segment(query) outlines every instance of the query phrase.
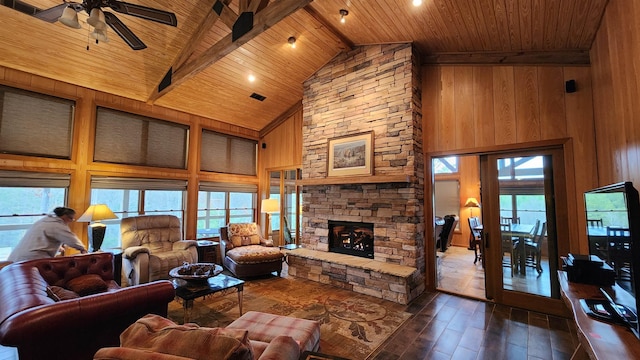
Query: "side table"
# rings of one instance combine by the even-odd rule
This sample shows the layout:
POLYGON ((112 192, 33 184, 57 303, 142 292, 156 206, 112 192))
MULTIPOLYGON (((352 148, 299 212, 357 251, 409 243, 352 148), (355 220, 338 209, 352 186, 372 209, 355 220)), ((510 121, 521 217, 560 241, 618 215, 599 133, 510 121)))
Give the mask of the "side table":
POLYGON ((207 263, 213 263, 217 264, 217 252, 216 248, 219 246, 219 242, 207 240, 198 240, 197 243, 198 258, 198 262, 207 263))
POLYGON ((103 249, 98 251, 108 252, 113 254, 114 262, 114 281, 120 286, 122 286, 122 258, 123 250, 119 248, 112 248, 108 249, 103 249))

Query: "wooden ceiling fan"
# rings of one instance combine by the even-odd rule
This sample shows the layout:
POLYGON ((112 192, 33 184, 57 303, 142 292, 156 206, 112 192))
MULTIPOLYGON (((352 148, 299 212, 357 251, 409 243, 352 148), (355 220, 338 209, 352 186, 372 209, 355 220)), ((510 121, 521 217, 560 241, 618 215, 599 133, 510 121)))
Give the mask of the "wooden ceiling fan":
POLYGON ((61 4, 48 9, 38 9, 19 0, 1 1, 4 5, 51 23, 59 20, 69 26, 76 28, 80 27, 77 21, 77 13, 84 10, 89 16, 88 23, 96 29, 92 36, 98 39, 106 39, 105 29, 107 24, 134 50, 140 50, 148 47, 114 14, 103 9, 109 8, 116 12, 141 18, 172 26, 177 26, 177 19, 174 13, 117 0, 83 0, 82 3, 65 1, 61 4), (75 19, 70 17, 75 15, 75 19))

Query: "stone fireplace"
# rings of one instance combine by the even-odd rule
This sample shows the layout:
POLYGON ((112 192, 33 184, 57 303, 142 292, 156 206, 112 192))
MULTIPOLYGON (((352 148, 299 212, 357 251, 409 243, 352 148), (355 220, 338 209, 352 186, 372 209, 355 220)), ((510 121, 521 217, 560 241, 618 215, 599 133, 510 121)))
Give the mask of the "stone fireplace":
POLYGON ((411 44, 401 44, 362 46, 339 55, 304 83, 303 112, 303 159, 302 170, 303 200, 302 243, 305 252, 297 252, 315 260, 293 262, 290 266, 290 274, 351 289, 405 304, 420 294, 425 289, 424 218, 424 163, 422 145, 421 84, 419 63, 411 44), (373 130, 373 174, 348 177, 329 177, 327 169, 328 139, 361 133, 373 130), (372 223, 373 251, 367 264, 344 259, 342 254, 331 255, 330 222, 372 223))
POLYGON ((329 242, 329 251, 339 253, 346 254, 368 258, 374 258, 374 228, 372 223, 328 220, 329 242))

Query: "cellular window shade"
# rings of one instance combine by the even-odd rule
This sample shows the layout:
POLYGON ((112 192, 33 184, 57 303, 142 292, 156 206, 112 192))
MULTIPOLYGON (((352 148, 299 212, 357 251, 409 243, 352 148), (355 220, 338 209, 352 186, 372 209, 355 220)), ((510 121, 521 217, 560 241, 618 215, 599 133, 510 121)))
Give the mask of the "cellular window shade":
POLYGON ((256 157, 257 141, 253 140, 239 138, 222 134, 207 130, 203 130, 202 135, 201 158, 201 170, 224 173, 246 175, 256 175, 256 157))
POLYGON ((181 168, 186 168, 186 160, 188 136, 188 126, 104 108, 98 108, 96 123, 96 133, 94 161, 158 167, 181 168))
POLYGON ((0 152, 23 155, 28 155, 70 159, 71 155, 72 133, 75 102, 68 100, 4 87, 0 87, 0 152))
POLYGON ((48 173, 14 171, 13 171, 0 171, 0 187, 25 187, 48 188, 68 188, 70 184, 70 174, 48 173))
POLYGON ((91 188, 102 189, 115 189, 138 190, 187 190, 187 180, 156 179, 136 178, 106 177, 104 176, 92 176, 91 181, 91 188))
POLYGON ((460 209, 459 184, 458 180, 436 180, 434 183, 435 211, 436 216, 444 217, 446 215, 459 215, 460 209))
POLYGON ((235 184, 231 183, 211 182, 201 182, 199 185, 199 191, 218 192, 224 192, 247 193, 257 193, 257 185, 253 184, 235 184))

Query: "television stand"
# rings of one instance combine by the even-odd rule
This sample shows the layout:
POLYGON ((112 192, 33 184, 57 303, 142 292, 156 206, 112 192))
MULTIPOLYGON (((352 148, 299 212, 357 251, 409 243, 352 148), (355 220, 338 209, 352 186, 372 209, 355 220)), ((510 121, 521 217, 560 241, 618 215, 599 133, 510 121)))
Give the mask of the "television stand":
MULTIPOLYGON (((561 288, 561 294, 564 301, 573 314, 577 327, 578 337, 581 344, 576 352, 585 351, 591 359, 640 359, 640 340, 625 326, 597 320, 588 316, 581 306, 580 299, 603 298, 599 286, 569 282, 565 271, 558 271, 558 277, 561 288)), ((617 295, 612 299, 619 304, 629 306, 635 306, 635 299, 616 284, 610 288, 617 295)))

